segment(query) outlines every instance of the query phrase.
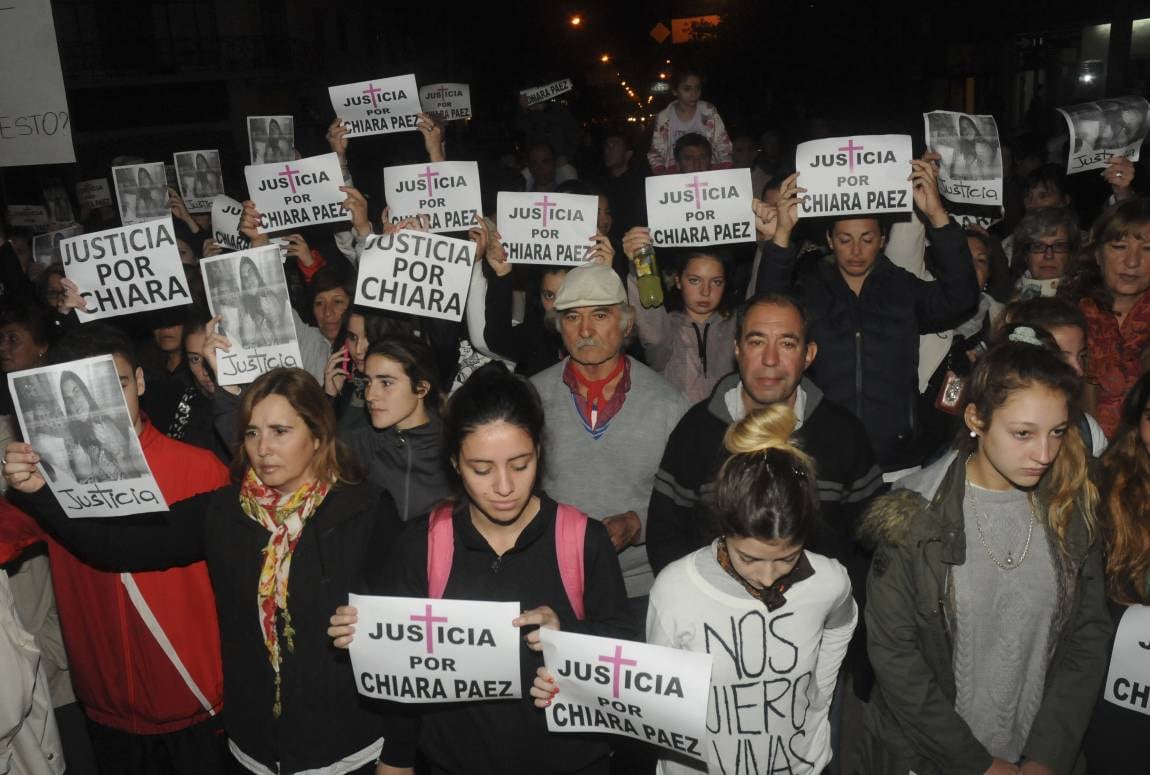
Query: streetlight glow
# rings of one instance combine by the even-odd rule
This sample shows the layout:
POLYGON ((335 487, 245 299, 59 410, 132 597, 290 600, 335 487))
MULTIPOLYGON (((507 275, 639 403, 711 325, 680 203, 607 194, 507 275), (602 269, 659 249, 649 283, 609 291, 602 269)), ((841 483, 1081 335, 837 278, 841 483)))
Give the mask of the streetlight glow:
POLYGON ((569 20, 570 25, 574 27, 579 27, 582 23, 582 17, 577 14, 571 16, 569 20))

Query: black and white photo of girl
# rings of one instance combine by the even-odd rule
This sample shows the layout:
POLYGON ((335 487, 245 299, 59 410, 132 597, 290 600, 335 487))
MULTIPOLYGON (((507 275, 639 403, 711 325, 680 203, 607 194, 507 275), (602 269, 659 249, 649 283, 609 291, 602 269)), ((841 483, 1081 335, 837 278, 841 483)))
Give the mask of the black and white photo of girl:
POLYGON ((125 405, 118 375, 110 358, 67 363, 13 379, 29 441, 39 450, 47 472, 56 483, 64 484, 69 481, 84 485, 139 478, 148 474, 149 470, 135 441, 135 432, 125 405))
POLYGON ((163 163, 144 164, 113 167, 113 174, 122 223, 127 225, 164 216, 169 213, 165 166, 163 163))
POLYGON ((293 158, 294 142, 294 118, 290 116, 252 116, 247 118, 252 164, 286 162, 293 158))
POLYGON ((218 150, 203 150, 175 153, 174 158, 180 192, 190 213, 210 212, 213 198, 224 192, 220 159, 218 150))

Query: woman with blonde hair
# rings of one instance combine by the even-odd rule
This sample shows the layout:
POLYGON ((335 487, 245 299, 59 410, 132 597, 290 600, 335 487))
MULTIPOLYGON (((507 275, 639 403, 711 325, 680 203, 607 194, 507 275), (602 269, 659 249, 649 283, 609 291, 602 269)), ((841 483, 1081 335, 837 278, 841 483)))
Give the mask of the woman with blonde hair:
POLYGON ((868 581, 866 619, 869 654, 877 679, 868 709, 859 773, 972 773, 1040 775, 1072 772, 1105 669, 1105 648, 1111 629, 1104 605, 1100 544, 1094 513, 1099 494, 1088 478, 1085 443, 1070 421, 1070 410, 1080 383, 1072 368, 1042 344, 1033 328, 1019 327, 981 358, 972 375, 969 401, 963 413, 965 429, 952 453, 898 484, 899 490, 876 501, 865 518, 864 532, 877 546, 868 581))
MULTIPOLYGON (((835 560, 806 550, 819 525, 818 486, 811 459, 789 440, 797 421, 791 409, 780 402, 751 413, 729 429, 723 442, 731 455, 722 466, 716 485, 715 517, 720 535, 712 544, 670 564, 659 575, 651 592, 647 621, 647 641, 653 644, 712 654, 713 660, 707 716, 708 739, 704 744, 710 773, 758 770, 821 773, 832 758, 829 709, 839 671, 858 618, 846 569, 835 560)), ((698 772, 698 766, 664 751, 659 772, 670 775, 698 772)), ((538 705, 545 705, 556 688, 549 674, 542 670, 532 690, 538 705)))
POLYGON ((35 463, 40 459, 30 445, 13 443, 5 451, 4 475, 11 489, 26 494, 20 501, 67 546, 96 566, 121 571, 157 570, 207 560, 219 618, 224 684, 224 724, 233 756, 244 769, 256 773, 322 772, 328 775, 372 772, 382 747, 383 719, 377 712, 360 703, 346 656, 331 649, 325 632, 327 615, 353 592, 382 591, 388 566, 380 559, 387 556, 400 527, 391 499, 373 485, 361 483, 345 446, 337 439, 334 412, 318 383, 304 370, 280 368, 258 377, 243 395, 237 483, 172 504, 171 509, 128 522, 68 519, 47 489, 35 463))

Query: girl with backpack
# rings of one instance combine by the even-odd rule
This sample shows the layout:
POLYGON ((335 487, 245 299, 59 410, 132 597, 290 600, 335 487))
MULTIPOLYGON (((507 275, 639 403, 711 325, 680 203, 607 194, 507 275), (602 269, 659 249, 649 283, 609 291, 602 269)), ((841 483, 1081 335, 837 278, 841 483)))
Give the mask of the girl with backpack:
MULTIPOLYGON (((534 390, 526 380, 510 374, 501 363, 482 366, 452 396, 443 419, 445 445, 457 491, 455 498, 409 526, 392 555, 393 581, 388 590, 397 596, 520 602, 523 612, 512 624, 524 629, 521 665, 523 700, 420 706, 399 717, 385 732, 382 772, 412 772, 418 750, 434 775, 528 772, 596 774, 609 772, 608 745, 599 739, 574 735, 548 735, 544 715, 534 707, 527 691, 542 660, 538 629, 542 627, 634 640, 624 585, 614 549, 602 525, 540 492, 543 412, 534 390)), ((355 609, 345 605, 336 610, 328 630, 337 647, 346 647, 354 637, 355 609)))

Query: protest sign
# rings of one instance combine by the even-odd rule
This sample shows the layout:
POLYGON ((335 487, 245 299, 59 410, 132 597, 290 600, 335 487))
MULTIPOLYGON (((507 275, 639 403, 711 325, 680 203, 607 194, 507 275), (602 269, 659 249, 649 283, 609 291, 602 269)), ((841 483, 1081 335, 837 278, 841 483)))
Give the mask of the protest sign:
POLYGON ((357 634, 349 649, 358 692, 365 696, 407 703, 478 701, 520 698, 522 693, 520 670, 520 631, 510 623, 522 612, 518 602, 493 602, 351 595, 348 602, 358 610, 357 634))
POLYGON ((472 118, 470 88, 468 84, 456 83, 442 83, 420 87, 420 101, 423 111, 441 122, 472 118))
POLYGON ((653 244, 658 247, 705 246, 752 241, 756 239, 752 206, 753 188, 749 169, 729 169, 704 172, 655 176, 646 178, 646 202, 649 226, 653 244))
POLYGON ((243 211, 243 207, 241 203, 221 193, 213 199, 211 212, 212 240, 224 248, 230 250, 247 250, 250 246, 250 240, 239 232, 239 226, 243 211))
POLYGON ((350 220, 350 212, 341 206, 348 196, 339 189, 344 183, 338 158, 335 152, 289 162, 246 166, 245 174, 249 195, 262 216, 261 231, 277 231, 293 227, 350 220))
MULTIPOLYGON (((168 510, 167 504, 148 467, 130 416, 113 355, 102 356, 10 373, 8 379, 22 433, 40 457, 38 469, 68 517, 109 517, 168 510)), ((134 378, 129 368, 127 378, 134 378)))
POLYGON ((461 321, 471 279, 474 244, 469 240, 461 240, 418 231, 401 230, 393 234, 368 237, 360 260, 356 286, 356 303, 375 308, 455 321, 461 321))
POLYGON ((17 0, 0 4, 0 142, 0 167, 75 162, 69 115, 50 0, 17 0))
POLYGON ((64 186, 58 178, 47 178, 42 183, 42 191, 51 223, 58 226, 72 224, 76 222, 71 200, 64 186))
POLYGON ((50 224, 47 208, 41 205, 9 205, 6 209, 6 217, 9 225, 29 228, 36 230, 46 231, 50 224))
POLYGON ((294 154, 294 118, 290 116, 247 116, 250 156, 252 164, 283 162, 291 160, 294 154))
POLYGON ((348 129, 346 137, 350 138, 371 135, 417 130, 418 115, 422 110, 418 88, 414 74, 400 76, 329 87, 329 94, 336 116, 343 120, 348 129))
POLYGON ((1001 206, 1003 199, 1003 173, 999 135, 994 117, 989 115, 975 115, 946 111, 923 113, 928 148, 941 156, 938 178, 939 190, 944 199, 957 203, 1001 206))
POLYGON ((500 192, 497 198, 498 227, 510 263, 579 265, 585 261, 597 230, 598 214, 598 197, 588 195, 537 193, 500 192))
POLYGON ((173 158, 179 190, 189 213, 200 213, 211 212, 213 197, 223 193, 222 169, 218 150, 202 150, 175 153, 173 158))
POLYGON ((1111 156, 1124 156, 1134 161, 1138 160, 1141 146, 1150 129, 1150 104, 1145 97, 1130 96, 1080 104, 1057 109, 1066 120, 1069 132, 1068 174, 1105 168, 1111 156))
POLYGON ((301 361, 291 308, 287 284, 278 246, 268 245, 244 251, 203 259, 200 263, 209 308, 213 316, 222 316, 220 330, 232 345, 230 351, 216 350, 216 377, 220 385, 248 384, 269 370, 280 367, 298 367, 301 361))
POLYGON ((545 664, 560 690, 545 711, 550 732, 606 732, 633 738, 701 760, 705 758, 706 720, 712 659, 711 655, 627 641, 540 628, 545 664))
POLYGON ((799 211, 799 217, 844 216, 913 211, 912 187, 910 182, 912 154, 910 135, 870 135, 814 140, 799 144, 796 153, 796 168, 799 173, 798 186, 806 189, 799 211))
POLYGON ((1150 606, 1131 605, 1124 613, 1118 627, 1112 651, 1109 672, 1104 689, 1104 698, 1107 702, 1150 716, 1150 606))
POLYGON ((77 223, 65 228, 38 235, 33 238, 33 254, 35 262, 41 266, 46 267, 62 261, 62 257, 60 247, 63 240, 83 233, 83 227, 77 223))
POLYGON ((76 185, 77 198, 81 207, 96 208, 113 206, 113 202, 110 188, 106 179, 100 178, 82 181, 76 185))
POLYGON ((476 217, 482 214, 481 190, 477 162, 437 162, 384 168, 384 190, 392 221, 397 222, 407 217, 424 214, 430 217, 430 232, 464 231, 474 225, 476 217))
POLYGON ((175 240, 172 219, 168 217, 65 239, 60 243, 66 277, 77 284, 87 302, 87 312, 77 308, 76 312, 81 322, 120 315, 191 304, 192 300, 175 240))
POLYGON ((573 90, 573 84, 571 79, 567 78, 544 85, 525 89, 519 93, 526 99, 526 104, 529 106, 544 102, 569 91, 573 90))
POLYGON ((165 166, 161 161, 156 163, 127 165, 113 167, 112 170, 121 221, 126 226, 161 217, 169 214, 167 184, 165 166))

